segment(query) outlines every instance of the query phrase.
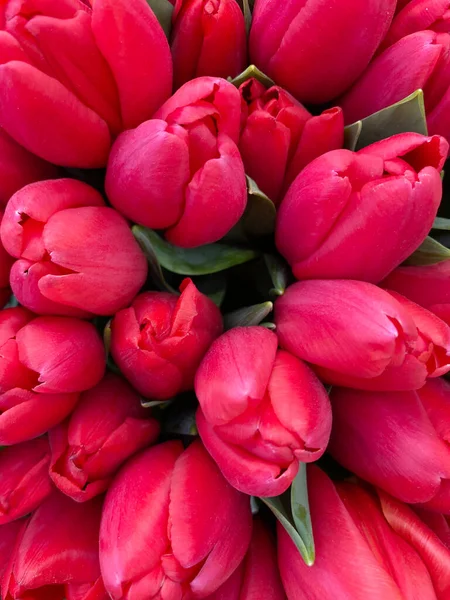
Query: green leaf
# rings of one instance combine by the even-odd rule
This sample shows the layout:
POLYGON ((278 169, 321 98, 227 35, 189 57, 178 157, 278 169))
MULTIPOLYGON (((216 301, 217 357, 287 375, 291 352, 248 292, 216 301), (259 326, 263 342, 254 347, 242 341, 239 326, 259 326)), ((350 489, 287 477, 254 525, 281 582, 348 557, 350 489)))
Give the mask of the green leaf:
POLYGON ((206 245, 195 248, 183 248, 175 246, 162 239, 157 233, 150 229, 135 225, 132 229, 133 233, 138 241, 146 237, 146 244, 150 246, 157 259, 159 265, 171 272, 186 276, 205 275, 219 272, 252 260, 258 256, 258 252, 251 249, 232 246, 220 243, 206 245))
POLYGON ((435 264, 450 259, 450 250, 432 238, 431 237, 427 237, 418 249, 406 260, 404 264, 416 266, 429 265, 435 264))
POLYGON ((238 88, 244 83, 253 77, 268 88, 269 88, 275 85, 274 81, 267 76, 254 65, 250 65, 240 74, 234 78, 228 78, 229 81, 238 88))
POLYGON ((164 291, 169 291, 167 292, 178 294, 178 291, 173 288, 167 283, 157 256, 154 250, 154 248, 149 238, 146 233, 147 231, 143 227, 135 226, 132 231, 135 238, 139 244, 147 259, 149 266, 149 273, 152 280, 158 289, 164 291))
POLYGON ((264 254, 264 260, 274 287, 269 293, 275 296, 279 296, 283 295, 287 286, 290 272, 289 268, 286 262, 277 256, 269 254, 264 254))
POLYGON ((19 306, 19 303, 17 299, 14 295, 11 295, 11 296, 7 303, 4 307, 4 309, 9 308, 13 308, 19 306))
POLYGON ((246 29, 248 35, 251 27, 252 18, 252 15, 250 7, 249 0, 243 0, 243 10, 246 29))
POLYGON ((194 282, 199 291, 207 296, 219 307, 222 305, 227 291, 227 278, 222 272, 214 275, 205 277, 195 278, 194 282))
POLYGON ((268 196, 261 191, 254 180, 246 175, 248 197, 246 209, 240 221, 243 229, 244 233, 250 237, 257 237, 270 235, 275 231, 276 209, 274 203, 270 200, 268 196))
POLYGON ((450 229, 450 219, 440 217, 436 217, 433 224, 432 228, 434 229, 441 230, 449 231, 450 229))
POLYGON ((260 500, 266 504, 283 526, 291 538, 298 549, 304 561, 309 566, 313 566, 315 559, 315 549, 307 495, 306 466, 304 463, 300 463, 299 471, 289 491, 280 496, 274 497, 261 497, 260 500))
POLYGON ((399 133, 412 132, 428 135, 425 110, 422 90, 419 89, 404 99, 369 116, 345 128, 345 147, 352 150, 358 150, 378 141, 399 133))
POLYGON ((168 39, 170 36, 172 24, 172 15, 174 8, 172 4, 167 0, 146 0, 148 5, 150 6, 168 39))
POLYGON ((258 325, 273 311, 273 302, 264 302, 264 303, 242 308, 235 311, 224 316, 224 329, 227 330, 236 327, 246 327, 258 325))

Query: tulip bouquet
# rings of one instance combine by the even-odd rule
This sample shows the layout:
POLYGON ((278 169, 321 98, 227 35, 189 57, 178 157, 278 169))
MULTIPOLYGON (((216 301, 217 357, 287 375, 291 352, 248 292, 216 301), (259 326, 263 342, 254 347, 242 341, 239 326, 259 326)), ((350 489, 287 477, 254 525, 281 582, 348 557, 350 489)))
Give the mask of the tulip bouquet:
POLYGON ((450 193, 444 171, 450 143, 450 1, 442 0, 3 0, 0 4, 0 600, 450 600, 450 218, 450 193))

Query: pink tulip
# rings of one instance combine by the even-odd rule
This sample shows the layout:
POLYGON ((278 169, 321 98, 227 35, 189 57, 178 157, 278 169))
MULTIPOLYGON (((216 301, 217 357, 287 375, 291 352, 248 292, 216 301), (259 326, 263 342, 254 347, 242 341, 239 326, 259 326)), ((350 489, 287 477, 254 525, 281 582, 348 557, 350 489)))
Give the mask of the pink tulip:
POLYGON ((101 499, 95 499, 87 503, 79 504, 55 491, 35 512, 20 533, 15 548, 10 549, 12 555, 3 577, 1 586, 2 596, 5 600, 64 600, 106 600, 107 596, 104 591, 100 576, 98 552, 98 540, 102 503, 101 499))
POLYGON ((338 107, 326 110, 314 118, 294 97, 278 86, 273 86, 268 89, 255 79, 251 79, 239 86, 243 103, 243 117, 244 121, 239 146, 246 172, 275 203, 279 204, 288 187, 304 167, 315 158, 326 152, 342 147, 344 131, 343 116, 342 110, 338 107))
POLYGON ((3 129, 0 129, 0 206, 4 207, 13 194, 26 185, 35 181, 54 178, 58 175, 58 169, 29 152, 12 139, 3 129))
POLYGON ((251 61, 280 85, 287 89, 302 102, 317 104, 329 101, 345 91, 365 69, 387 31, 391 22, 396 4, 396 0, 348 0, 344 3, 326 0, 293 0, 283 4, 276 0, 255 0, 249 43, 251 61))
POLYGON ((90 323, 71 318, 55 317, 42 317, 36 318, 22 307, 0 310, 0 445, 14 444, 37 437, 66 418, 77 402, 79 393, 97 384, 103 376, 105 365, 103 344, 94 326, 90 323))
POLYGON ((346 123, 351 123, 393 104, 403 99, 418 89, 423 89, 428 129, 431 135, 440 134, 450 141, 450 118, 448 117, 450 104, 450 34, 426 30, 410 34, 400 39, 375 58, 360 78, 340 101, 345 117, 346 123))
POLYGON ((431 313, 396 293, 389 293, 371 284, 357 281, 331 280, 325 281, 316 280, 294 283, 275 304, 275 318, 280 345, 299 358, 313 364, 323 380, 333 384, 362 389, 402 391, 420 389, 428 378, 441 376, 450 370, 450 329, 445 323, 431 313))
MULTIPOLYGON (((436 594, 430 574, 427 569, 427 563, 406 536, 392 528, 384 515, 376 494, 354 483, 334 483, 316 466, 308 466, 308 487, 316 553, 316 561, 312 567, 306 565, 285 529, 278 523, 278 555, 281 577, 289 600, 322 600, 330 598, 334 600, 405 600, 445 600, 445 596, 436 594)), ((421 531, 425 545, 427 532, 421 531)))
POLYGON ((6 250, 17 259, 12 268, 10 277, 12 290, 21 304, 37 313, 83 317, 96 315, 111 315, 130 304, 147 278, 147 262, 126 221, 114 210, 106 207, 100 194, 85 184, 72 179, 61 179, 30 184, 15 194, 8 203, 2 223, 1 237, 6 250))
POLYGON ((162 28, 145 0, 96 0, 92 2, 77 0, 66 0, 55 5, 44 0, 7 0, 3 3, 0 42, 0 91, 0 125, 17 143, 45 160, 64 166, 86 168, 101 167, 106 164, 111 141, 120 131, 136 126, 150 117, 170 94, 172 82, 172 66, 169 47, 162 28))
POLYGON ((6 524, 0 526, 0 585, 11 558, 15 545, 22 528, 27 520, 21 518, 20 520, 12 521, 6 524))
POLYGON ((116 314, 111 324, 111 354, 124 375, 143 396, 160 400, 168 399, 183 391, 193 389, 195 373, 205 353, 213 341, 222 331, 222 317, 219 309, 208 297, 198 291, 191 279, 185 279, 180 286, 181 295, 158 292, 146 292, 136 297, 130 308, 123 310, 116 314))
POLYGON ((413 133, 407 133, 394 136, 371 145, 355 153, 348 150, 336 150, 319 157, 306 167, 294 181, 283 200, 278 215, 276 226, 276 243, 279 251, 289 262, 297 279, 353 279, 378 283, 420 246, 431 228, 442 197, 442 185, 439 173, 442 168, 448 152, 448 143, 440 136, 428 137, 413 133))
MULTIPOLYGON (((2 308, 7 302, 11 295, 10 283, 9 281, 11 268, 15 260, 6 252, 0 240, 0 308, 2 308)), ((3 211, 0 210, 0 226, 3 219, 3 211)))
POLYGON ((270 600, 287 600, 281 583, 278 569, 276 552, 271 534, 260 518, 254 518, 252 539, 246 556, 240 565, 226 582, 212 595, 208 596, 206 600, 255 600, 259 599, 270 600))
POLYGON ((233 328, 214 342, 199 367, 195 381, 195 389, 200 405, 197 415, 197 425, 202 440, 229 483, 244 493, 257 496, 277 496, 287 489, 297 473, 299 461, 308 462, 316 460, 324 453, 329 438, 331 426, 331 412, 326 391, 309 367, 289 353, 278 349, 277 335, 262 327, 233 328))
POLYGON ((48 474, 50 459, 50 450, 47 438, 40 438, 2 449, 0 453, 0 471, 2 475, 2 485, 0 489, 0 526, 25 515, 37 508, 50 493, 52 489, 51 481, 48 474))
POLYGON ((108 374, 99 384, 81 395, 78 403, 70 417, 49 432, 51 451, 50 476, 57 487, 63 492, 77 501, 86 501, 103 492, 108 488, 114 474, 125 460, 139 450, 149 445, 156 440, 159 432, 159 425, 155 419, 150 418, 150 411, 141 407, 139 397, 125 381, 116 375, 108 374))
POLYGON ((232 575, 247 551, 251 535, 251 516, 249 499, 229 486, 199 441, 195 441, 184 452, 181 442, 171 441, 151 448, 132 458, 120 471, 107 494, 103 511, 100 534, 100 563, 105 586, 112 600, 158 600, 173 598, 179 600, 193 600, 206 597, 214 592, 232 575))
POLYGON ((450 324, 450 290, 448 283, 450 276, 450 261, 448 260, 436 264, 420 266, 401 266, 394 270, 380 285, 388 289, 399 293, 416 303, 432 312, 448 324, 450 324))
POLYGON ((164 230, 166 239, 173 244, 185 247, 198 246, 219 240, 235 225, 244 212, 247 198, 244 168, 237 146, 239 135, 241 105, 239 91, 230 83, 221 78, 201 77, 190 81, 180 88, 155 114, 153 118, 138 127, 119 136, 111 151, 106 177, 106 191, 111 204, 129 219, 147 227, 164 230))
POLYGON ((435 512, 416 505, 412 505, 411 508, 419 517, 421 521, 434 531, 434 532, 445 546, 450 550, 450 517, 441 513, 435 512))
POLYGON ((172 17, 173 25, 171 35, 171 45, 174 73, 174 85, 176 89, 190 80, 200 76, 235 77, 246 68, 247 43, 244 16, 237 0, 176 0, 172 17))
POLYGON ((333 429, 330 447, 331 454, 344 466, 404 502, 422 504, 431 509, 450 514, 450 450, 448 446, 449 434, 446 417, 450 403, 450 384, 441 378, 427 381, 425 386, 416 392, 365 392, 343 388, 333 388, 331 395, 333 410, 333 429))

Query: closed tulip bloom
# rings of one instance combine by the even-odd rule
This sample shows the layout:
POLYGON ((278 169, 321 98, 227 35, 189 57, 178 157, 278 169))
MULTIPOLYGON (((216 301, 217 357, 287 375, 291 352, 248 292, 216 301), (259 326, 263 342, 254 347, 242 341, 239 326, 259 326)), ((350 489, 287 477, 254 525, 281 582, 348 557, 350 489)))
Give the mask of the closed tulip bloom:
POLYGON ((286 190, 303 168, 316 157, 329 151, 342 147, 344 135, 343 111, 338 107, 326 110, 319 115, 314 117, 292 96, 281 87, 273 86, 268 89, 255 79, 251 79, 239 86, 243 102, 243 117, 244 121, 239 146, 246 172, 275 203, 279 204, 286 190))
POLYGON ((54 178, 58 175, 58 169, 53 165, 44 161, 35 155, 29 152, 22 146, 15 141, 2 129, 0 129, 0 206, 5 207, 8 201, 13 194, 26 185, 35 181, 54 178))
MULTIPOLYGON (((354 483, 334 483, 318 468, 312 465, 308 469, 308 491, 316 554, 314 566, 307 566, 285 529, 278 522, 278 558, 281 577, 289 600, 323 600, 328 597, 337 600, 379 600, 383 597, 387 600, 445 600, 446 596, 437 594, 425 561, 408 538, 391 526, 384 514, 376 494, 354 483)), ((428 552, 431 557, 442 560, 438 553, 441 548, 435 547, 428 552)), ((426 527, 423 527, 422 535, 427 535, 426 527)), ((424 536, 424 546, 427 540, 424 536)))
POLYGON ((401 6, 393 21, 387 34, 380 46, 381 50, 385 49, 407 35, 424 30, 429 30, 437 32, 441 32, 450 33, 450 8, 448 0, 410 0, 403 6, 401 6))
POLYGON ((87 503, 79 504, 55 490, 35 512, 20 533, 9 564, 3 577, 1 589, 3 598, 10 600, 21 600, 25 598, 52 600, 106 600, 106 593, 88 594, 94 588, 100 592, 102 588, 99 566, 98 541, 102 503, 102 499, 95 499, 87 503))
POLYGON ((333 409, 333 430, 330 448, 332 455, 344 466, 404 502, 422 504, 433 510, 450 514, 450 455, 447 416, 450 404, 450 384, 441 378, 427 381, 425 386, 416 392, 365 392, 343 388, 333 388, 331 396, 333 409))
POLYGON ((21 530, 27 519, 19 519, 0 526, 0 586, 5 571, 10 561, 13 550, 21 530))
POLYGON ((232 328, 212 344, 196 374, 195 389, 200 405, 197 415, 197 426, 203 442, 228 481, 242 492, 257 496, 277 496, 287 489, 297 473, 299 461, 306 462, 317 460, 324 452, 329 438, 331 426, 331 410, 325 389, 309 367, 289 353, 279 349, 276 335, 263 327, 232 328))
POLYGON ((336 150, 317 158, 299 174, 283 199, 276 223, 276 243, 279 251, 289 262, 297 279, 353 279, 378 283, 411 254, 423 241, 431 228, 442 197, 442 185, 439 173, 447 156, 448 144, 441 136, 428 137, 413 133, 396 135, 369 146, 355 153, 348 150, 336 150))
POLYGON ((236 0, 180 0, 176 0, 172 18, 171 47, 173 62, 175 89, 190 80, 201 76, 234 77, 246 68, 247 46, 246 32, 243 12, 236 0))
POLYGON ((296 283, 288 288, 285 294, 275 303, 275 320, 281 346, 301 359, 313 364, 323 380, 333 384, 369 390, 407 391, 421 388, 429 377, 439 377, 450 370, 450 328, 432 313, 397 294, 387 292, 371 284, 357 281, 332 280, 324 281, 315 280, 296 283))
POLYGON ((208 596, 206 600, 250 600, 262 598, 266 600, 287 600, 282 586, 278 569, 276 551, 271 534, 261 519, 255 518, 253 522, 253 529, 251 542, 245 558, 230 578, 213 594, 208 596))
MULTIPOLYGON (((11 295, 10 283, 9 281, 11 268, 15 260, 6 252, 0 240, 0 308, 2 308, 7 302, 11 295)), ((0 210, 0 228, 3 218, 3 211, 0 210)))
POLYGON ((450 277, 450 260, 430 265, 416 266, 401 266, 395 269, 380 285, 390 290, 397 292, 418 304, 426 308, 448 324, 450 324, 450 288, 448 284, 450 277))
POLYGON ((0 126, 20 145, 43 159, 62 166, 85 168, 103 167, 106 163, 112 139, 121 131, 136 126, 151 116, 170 94, 172 82, 172 68, 170 50, 162 28, 145 0, 137 0, 132 3, 121 0, 97 0, 93 2, 78 0, 67 0, 53 4, 43 0, 7 0, 2 10, 0 49, 0 126))
POLYGON ((136 297, 130 308, 119 311, 111 322, 111 352, 112 356, 126 378, 143 396, 160 400, 168 399, 183 391, 193 389, 195 373, 205 353, 213 341, 221 334, 223 325, 220 310, 208 297, 198 291, 191 279, 185 279, 180 287, 181 295, 159 292, 145 292, 136 297))
POLYGON ((0 470, 2 474, 2 485, 0 489, 0 526, 19 518, 31 512, 40 505, 43 500, 50 494, 52 487, 48 472, 50 460, 50 451, 48 440, 43 437, 0 450, 0 470))
POLYGON ((129 304, 139 291, 147 277, 147 262, 125 219, 114 210, 105 206, 102 197, 96 190, 76 180, 62 179, 30 184, 12 197, 6 209, 1 228, 1 237, 7 251, 17 259, 12 268, 10 278, 12 290, 21 304, 37 313, 83 317, 98 315, 112 315, 129 304))
POLYGON ((112 149, 106 175, 106 191, 111 204, 129 219, 147 227, 162 230, 168 241, 179 246, 192 247, 214 242, 224 236, 237 222, 244 212, 247 196, 244 168, 237 145, 239 136, 241 106, 239 92, 231 83, 219 78, 201 77, 190 81, 180 88, 155 114, 153 118, 138 127, 119 136, 112 149))
POLYGON ((50 476, 55 484, 61 491, 77 501, 85 501, 107 490, 114 474, 125 460, 139 450, 155 441, 159 432, 159 426, 156 420, 150 417, 150 411, 141 407, 139 397, 123 379, 113 374, 108 374, 98 385, 82 394, 78 403, 70 417, 49 432, 51 451, 50 476))
POLYGON ((66 418, 77 402, 79 393, 96 385, 104 374, 105 358, 102 340, 92 324, 74 318, 52 317, 34 317, 22 307, 2 310, 0 314, 0 445, 14 444, 37 437, 66 418))
POLYGON ((450 34, 426 30, 410 34, 400 39, 374 59, 361 77, 339 102, 343 109, 346 123, 354 122, 401 100, 418 89, 423 89, 428 129, 429 133, 442 135, 450 142, 450 120, 449 116, 450 96, 450 34), (414 55, 414 61, 410 60, 414 55))
POLYGON ((396 4, 396 0, 369 0, 363 3, 358 0, 331 3, 327 0, 296 0, 281 4, 276 0, 255 0, 249 43, 250 58, 253 63, 279 84, 287 89, 302 102, 319 104, 329 101, 345 91, 365 69, 387 31, 392 19, 396 4))
POLYGON ((119 472, 107 494, 103 511, 100 534, 100 565, 105 586, 112 600, 160 600, 171 598, 182 600, 204 598, 216 591, 233 573, 245 555, 250 542, 252 521, 248 497, 236 491, 227 483, 198 439, 184 451, 181 442, 175 441, 165 443, 146 450, 132 458, 119 472))

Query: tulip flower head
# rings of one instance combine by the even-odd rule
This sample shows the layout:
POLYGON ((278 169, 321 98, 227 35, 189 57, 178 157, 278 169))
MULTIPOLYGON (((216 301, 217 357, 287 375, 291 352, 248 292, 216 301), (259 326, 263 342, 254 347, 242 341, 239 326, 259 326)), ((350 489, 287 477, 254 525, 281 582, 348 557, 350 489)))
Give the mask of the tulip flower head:
POLYGON ((228 481, 242 492, 257 496, 277 496, 287 489, 297 473, 299 461, 308 462, 316 460, 324 453, 329 438, 331 426, 331 411, 326 391, 309 367, 290 353, 277 349, 278 343, 276 335, 263 327, 233 328, 214 342, 199 367, 195 381, 195 389, 200 405, 197 415, 197 426, 203 442, 228 481))

